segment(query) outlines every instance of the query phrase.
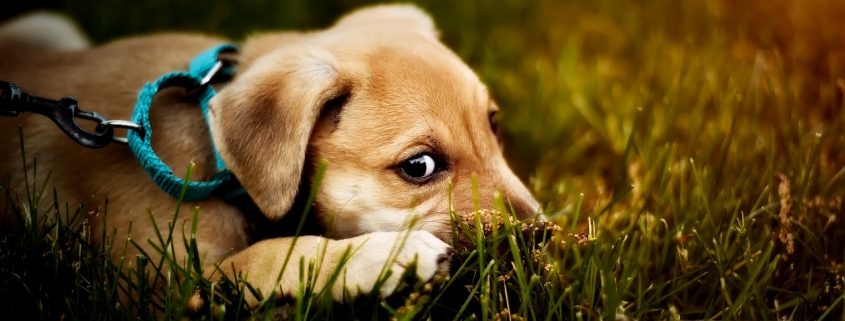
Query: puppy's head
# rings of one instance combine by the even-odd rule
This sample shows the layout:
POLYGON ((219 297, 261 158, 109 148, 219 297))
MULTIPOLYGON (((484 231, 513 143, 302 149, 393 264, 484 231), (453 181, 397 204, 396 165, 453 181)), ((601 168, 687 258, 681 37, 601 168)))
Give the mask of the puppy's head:
POLYGON ((496 134, 496 106, 478 77, 453 53, 439 42, 431 18, 410 6, 381 6, 352 13, 327 30, 309 34, 264 36, 248 42, 245 47, 246 69, 212 101, 212 131, 216 145, 227 164, 263 212, 270 218, 279 218, 289 210, 302 180, 307 183, 313 178, 301 176, 322 159, 328 161, 327 173, 319 186, 315 209, 328 233, 336 237, 348 237, 373 231, 398 230, 409 227, 431 231, 443 239, 450 238, 450 211, 465 212, 480 208, 492 208, 496 194, 521 217, 537 214, 538 204, 505 162, 496 134))

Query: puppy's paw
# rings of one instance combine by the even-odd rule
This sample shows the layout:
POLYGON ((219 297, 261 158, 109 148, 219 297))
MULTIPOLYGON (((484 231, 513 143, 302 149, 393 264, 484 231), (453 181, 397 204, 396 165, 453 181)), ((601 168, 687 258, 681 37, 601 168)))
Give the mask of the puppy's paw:
POLYGON ((344 291, 353 297, 363 293, 378 291, 382 297, 388 296, 395 291, 403 275, 408 268, 415 267, 415 276, 422 281, 431 280, 437 273, 448 273, 452 251, 451 247, 427 231, 407 231, 405 232, 376 232, 345 240, 352 254, 347 263, 343 273, 335 285, 333 291, 334 296, 337 301, 344 301, 344 291), (383 283, 376 289, 377 281, 384 279, 383 283))

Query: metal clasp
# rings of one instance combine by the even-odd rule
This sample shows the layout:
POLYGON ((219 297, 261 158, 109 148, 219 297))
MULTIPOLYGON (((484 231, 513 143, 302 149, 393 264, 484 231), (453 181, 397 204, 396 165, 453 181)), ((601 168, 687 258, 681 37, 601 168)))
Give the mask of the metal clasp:
POLYGON ((122 137, 114 137, 114 128, 123 128, 143 132, 141 126, 133 122, 120 120, 109 120, 99 113, 82 110, 78 105, 76 98, 69 96, 56 100, 33 96, 21 91, 17 84, 0 81, 0 115, 13 117, 18 115, 22 112, 30 112, 40 114, 49 118, 68 136, 80 145, 91 148, 99 148, 104 147, 113 141, 126 143, 126 139, 122 137), (82 128, 76 123, 76 119, 83 119, 96 123, 96 128, 93 133, 82 128))
MULTIPOLYGON (((143 137, 145 135, 145 131, 143 127, 139 124, 130 121, 124 120, 105 120, 98 125, 98 131, 103 130, 112 130, 120 128, 121 129, 125 129, 137 132, 139 136, 143 137)), ((112 135, 112 141, 117 143, 126 144, 128 143, 128 137, 120 137, 112 135)))

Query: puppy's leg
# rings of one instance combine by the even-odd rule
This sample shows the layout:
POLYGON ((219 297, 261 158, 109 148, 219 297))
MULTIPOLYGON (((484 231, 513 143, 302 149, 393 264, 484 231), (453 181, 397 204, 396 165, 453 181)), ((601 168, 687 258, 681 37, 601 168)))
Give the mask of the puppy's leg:
MULTIPOLYGON (((316 236, 301 236, 295 242, 293 238, 279 238, 262 241, 225 259, 219 266, 219 271, 234 280, 238 273, 265 297, 274 291, 277 296, 298 296, 301 282, 300 275, 313 277, 311 284, 315 291, 330 290, 334 299, 340 303, 346 299, 344 293, 354 296, 376 290, 384 297, 394 292, 405 270, 416 261, 416 276, 423 281, 430 280, 437 272, 447 272, 452 249, 442 241, 426 231, 407 231, 403 232, 375 232, 348 239, 334 240, 316 236), (388 270, 391 274, 379 288, 375 288, 376 283, 388 270), (300 260, 305 267, 307 271, 300 271, 300 260), (338 276, 336 281, 329 284, 334 274, 338 276), (286 256, 290 257, 285 265, 286 256), (340 274, 335 274, 340 267, 340 274)), ((255 297, 248 296, 248 302, 251 306, 258 303, 255 297)))

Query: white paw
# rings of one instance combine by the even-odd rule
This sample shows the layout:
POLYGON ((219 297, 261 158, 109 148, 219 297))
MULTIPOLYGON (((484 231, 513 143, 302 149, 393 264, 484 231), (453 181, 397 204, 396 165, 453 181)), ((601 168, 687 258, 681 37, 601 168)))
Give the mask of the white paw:
POLYGON ((336 300, 343 301, 345 292, 353 297, 360 294, 378 290, 381 296, 386 297, 395 291, 404 272, 415 262, 417 278, 422 281, 431 280, 436 273, 447 273, 452 252, 451 247, 427 231, 406 231, 404 232, 374 232, 350 239, 339 241, 346 246, 337 248, 335 253, 339 258, 345 250, 351 246, 352 256, 346 264, 344 272, 333 288, 333 294, 336 300), (385 279, 379 289, 374 288, 380 279, 385 279))

